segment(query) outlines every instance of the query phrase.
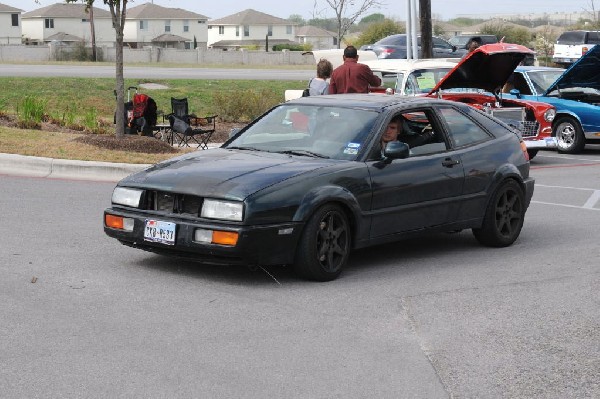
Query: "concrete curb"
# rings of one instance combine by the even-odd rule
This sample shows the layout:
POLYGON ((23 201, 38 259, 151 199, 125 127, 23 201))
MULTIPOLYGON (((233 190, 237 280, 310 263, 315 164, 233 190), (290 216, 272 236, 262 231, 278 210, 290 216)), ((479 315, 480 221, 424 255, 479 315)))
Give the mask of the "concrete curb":
POLYGON ((54 178, 74 178, 79 179, 116 182, 131 174, 151 166, 150 164, 135 164, 88 161, 69 160, 40 157, 17 155, 19 154, 4 154, 0 153, 0 174, 35 177, 54 178))

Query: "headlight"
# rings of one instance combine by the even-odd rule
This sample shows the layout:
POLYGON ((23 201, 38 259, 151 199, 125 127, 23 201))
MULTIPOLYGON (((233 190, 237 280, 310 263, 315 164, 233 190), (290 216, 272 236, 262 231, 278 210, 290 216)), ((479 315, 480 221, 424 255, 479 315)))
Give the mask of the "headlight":
POLYGON ((242 221, 243 213, 243 203, 239 202, 226 201, 207 199, 205 199, 201 211, 201 217, 206 217, 206 218, 227 220, 238 221, 242 221))
POLYGON ((544 114, 544 119, 548 122, 552 122, 554 119, 556 115, 556 110, 554 109, 548 109, 544 114))
POLYGON ((139 206, 141 196, 143 191, 141 190, 122 187, 117 186, 114 190, 112 196, 112 203, 126 206, 138 208, 139 206))

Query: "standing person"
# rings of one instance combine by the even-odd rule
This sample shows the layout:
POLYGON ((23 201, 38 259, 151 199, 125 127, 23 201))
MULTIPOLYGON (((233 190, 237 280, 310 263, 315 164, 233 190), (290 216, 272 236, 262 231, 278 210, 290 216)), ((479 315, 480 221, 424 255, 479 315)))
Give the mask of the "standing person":
POLYGON ((471 53, 472 52, 482 45, 482 39, 479 37, 472 37, 468 42, 466 46, 465 46, 467 50, 467 54, 471 53))
POLYGON ((310 80, 309 85, 309 95, 312 96, 320 95, 328 93, 329 84, 327 80, 330 78, 333 71, 333 66, 331 62, 325 59, 321 59, 317 65, 317 77, 310 80))
POLYGON ((343 57, 344 63, 334 70, 331 77, 329 87, 329 94, 356 93, 369 93, 369 86, 381 86, 381 79, 375 75, 367 65, 358 63, 358 56, 357 49, 353 46, 349 46, 344 49, 344 53, 343 57))

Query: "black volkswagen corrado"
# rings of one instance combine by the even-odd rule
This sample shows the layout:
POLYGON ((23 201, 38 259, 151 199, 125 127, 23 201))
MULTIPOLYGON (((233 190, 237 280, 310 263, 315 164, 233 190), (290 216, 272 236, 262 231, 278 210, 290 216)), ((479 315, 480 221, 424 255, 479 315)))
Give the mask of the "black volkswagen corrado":
POLYGON ((443 100, 370 94, 351 94, 300 98, 277 106, 251 123, 219 148, 194 152, 162 162, 120 181, 112 194, 112 207, 104 210, 105 233, 126 245, 166 255, 187 256, 206 263, 258 265, 292 265, 297 273, 309 279, 324 281, 335 279, 342 271, 352 249, 393 241, 417 234, 471 229, 477 240, 484 245, 499 247, 511 245, 519 236, 534 189, 526 149, 517 133, 496 119, 469 106, 443 100), (398 122, 400 133, 395 141, 382 145, 382 136, 392 118, 398 122))

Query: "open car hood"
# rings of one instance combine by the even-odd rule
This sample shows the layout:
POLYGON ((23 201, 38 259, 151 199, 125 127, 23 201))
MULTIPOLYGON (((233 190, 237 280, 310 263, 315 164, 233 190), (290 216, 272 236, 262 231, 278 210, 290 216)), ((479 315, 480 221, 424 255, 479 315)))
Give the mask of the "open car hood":
POLYGON ((594 90, 600 90, 600 45, 597 45, 592 48, 578 60, 574 63, 550 86, 544 95, 548 95, 555 90, 560 90, 576 88, 582 88, 594 90))
POLYGON ((465 88, 481 89, 493 93, 502 87, 506 82, 515 69, 521 62, 527 54, 535 54, 532 50, 520 45, 504 43, 496 43, 481 46, 461 60, 432 90, 429 94, 442 90, 465 88))

